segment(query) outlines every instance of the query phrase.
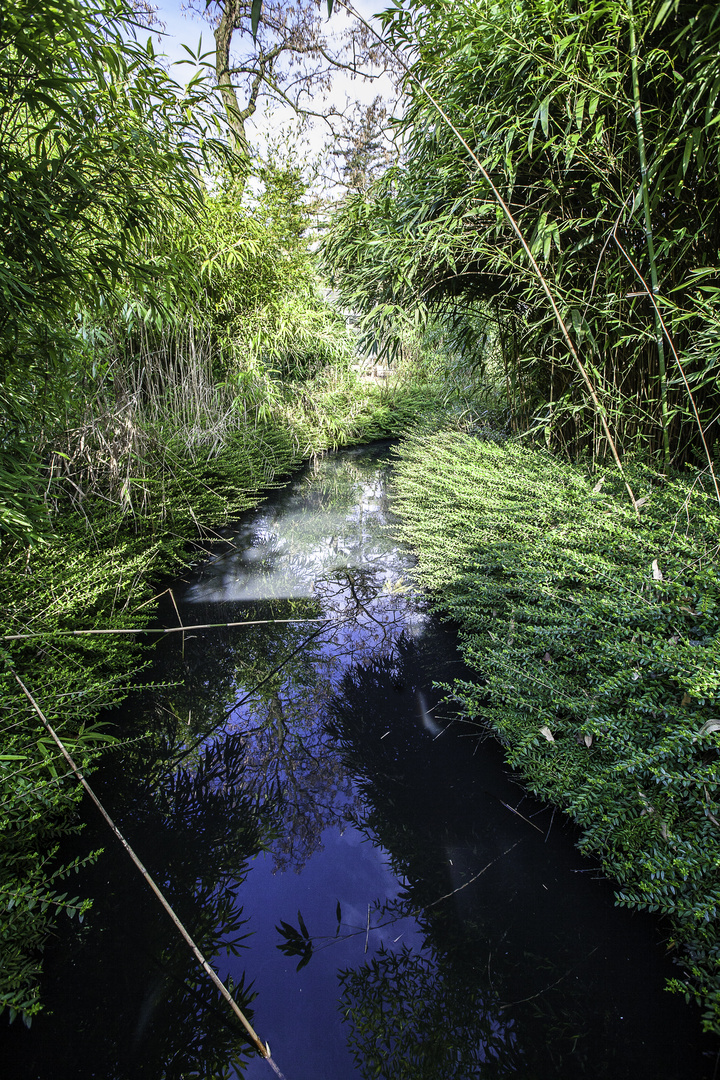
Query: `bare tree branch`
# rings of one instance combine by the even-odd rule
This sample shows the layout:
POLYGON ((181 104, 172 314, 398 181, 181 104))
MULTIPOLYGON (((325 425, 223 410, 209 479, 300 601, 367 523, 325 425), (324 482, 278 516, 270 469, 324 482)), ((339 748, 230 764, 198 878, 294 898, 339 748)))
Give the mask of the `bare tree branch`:
MULTIPOLYGON (((216 80, 225 108, 231 138, 236 152, 247 161, 250 155, 246 124, 257 110, 263 97, 289 106, 298 116, 323 120, 341 146, 353 147, 355 163, 352 169, 341 169, 340 174, 358 176, 359 146, 363 144, 368 152, 372 142, 365 128, 361 133, 352 131, 352 124, 362 116, 358 108, 340 109, 331 104, 318 108, 315 103, 319 95, 328 95, 335 72, 343 72, 363 80, 376 80, 388 68, 388 62, 367 30, 357 21, 339 38, 328 40, 323 33, 322 13, 326 5, 318 0, 264 0, 256 35, 252 35, 252 0, 189 0, 189 7, 213 25, 216 48, 216 80), (342 119, 343 125, 333 124, 342 119)), ((374 104, 371 108, 374 124, 381 113, 374 104)), ((336 156, 345 152, 337 146, 332 150, 336 156)), ((367 129, 368 119, 366 115, 361 121, 367 129)))

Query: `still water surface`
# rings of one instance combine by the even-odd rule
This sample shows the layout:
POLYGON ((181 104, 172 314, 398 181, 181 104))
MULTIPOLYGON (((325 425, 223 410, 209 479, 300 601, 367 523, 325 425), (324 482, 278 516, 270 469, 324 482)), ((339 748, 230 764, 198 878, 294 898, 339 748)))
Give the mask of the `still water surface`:
MULTIPOLYGON (((575 851, 571 832, 551 810, 525 797, 494 746, 454 714, 436 683, 470 676, 459 661, 452 632, 433 619, 411 581, 412 559, 394 536, 388 503, 391 471, 388 447, 378 446, 319 459, 232 530, 231 542, 172 590, 183 625, 287 618, 244 628, 189 631, 159 644, 151 678, 164 684, 132 702, 118 723, 132 741, 97 780, 105 802, 223 979, 227 977, 288 1080, 490 1080, 501 1077, 690 1080, 714 1077, 716 1047, 700 1038, 698 1015, 662 989, 672 970, 656 921, 614 907, 611 889, 575 851)), ((98 897, 81 930, 61 935, 47 957, 47 1011, 28 1033, 15 1028, 0 1043, 8 1077, 60 1080, 72 1078, 272 1077, 268 1064, 253 1056, 130 862, 88 809, 83 841, 106 851, 77 887, 98 897)), ((168 604, 168 626, 179 617, 168 604)))

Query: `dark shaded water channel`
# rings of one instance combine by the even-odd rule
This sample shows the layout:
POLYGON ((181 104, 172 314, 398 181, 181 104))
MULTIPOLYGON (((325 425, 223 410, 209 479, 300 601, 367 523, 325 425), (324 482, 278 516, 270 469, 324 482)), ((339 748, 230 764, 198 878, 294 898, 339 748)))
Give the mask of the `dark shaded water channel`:
MULTIPOLYGON (((393 537, 388 502, 388 449, 382 446, 331 456, 313 464, 233 530, 232 543, 173 590, 184 625, 267 619, 302 621, 189 632, 159 644, 152 679, 176 685, 150 690, 118 721, 133 743, 113 756, 96 784, 114 816, 200 945, 245 1007, 288 1080, 504 1078, 713 1078, 715 1049, 701 1039, 698 1015, 662 988, 672 971, 656 921, 614 907, 612 891, 578 855, 560 817, 528 798, 504 768, 498 749, 456 718, 433 683, 464 673, 450 632, 430 617, 407 575, 413 561, 393 537)), ((76 1078, 272 1077, 269 1067, 247 1049, 243 1037, 127 857, 89 808, 83 841, 106 851, 76 888, 96 895, 95 907, 79 930, 60 936, 47 955, 47 1011, 27 1033, 14 1026, 0 1044, 8 1077, 62 1080, 76 1078)), ((168 604, 168 626, 178 620, 168 604)))

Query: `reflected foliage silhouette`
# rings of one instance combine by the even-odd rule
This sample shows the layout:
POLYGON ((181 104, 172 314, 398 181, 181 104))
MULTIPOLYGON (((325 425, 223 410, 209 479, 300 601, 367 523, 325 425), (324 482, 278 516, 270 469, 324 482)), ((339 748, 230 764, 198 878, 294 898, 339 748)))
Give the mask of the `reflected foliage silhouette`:
MULTIPOLYGON (((243 1032, 120 845, 108 833, 92 806, 88 806, 85 838, 106 849, 83 885, 97 899, 82 928, 51 955, 48 970, 47 1007, 31 1033, 19 1032, 7 1064, 14 1079, 66 1080, 98 1075, 107 1080, 180 1080, 190 1075, 211 1080, 234 1076, 251 1051, 243 1032)), ((260 845, 263 832, 262 813, 244 786, 244 748, 239 738, 228 738, 222 747, 208 746, 191 770, 179 770, 163 788, 154 787, 143 741, 122 755, 122 787, 105 785, 100 775, 94 783, 110 812, 205 955, 210 959, 222 949, 237 953, 244 943, 246 929, 238 887, 260 845)), ((252 990, 241 982, 228 986, 251 1018, 252 990)))
POLYGON ((341 1007, 348 1026, 348 1041, 363 1077, 492 1078, 516 1074, 544 1080, 549 1076, 608 1078, 643 1076, 686 1077, 688 1064, 681 1042, 687 1031, 673 1030, 673 998, 648 999, 651 964, 651 941, 627 943, 637 962, 627 968, 618 954, 610 891, 581 873, 585 868, 571 850, 571 866, 564 866, 559 825, 550 836, 551 813, 524 795, 493 757, 497 748, 484 746, 482 758, 473 759, 466 740, 458 737, 439 692, 432 689, 433 674, 444 663, 442 635, 435 630, 414 640, 399 639, 395 652, 349 671, 330 709, 329 728, 363 796, 353 812, 354 823, 372 842, 385 848, 405 890, 396 899, 373 906, 372 927, 398 924, 412 915, 422 929, 422 947, 411 950, 398 943, 357 968, 340 971, 341 1007), (549 868, 548 856, 559 865, 555 878, 549 868))
POLYGON ((477 984, 447 980, 453 973, 451 966, 440 967, 425 955, 404 947, 398 951, 382 950, 358 970, 343 970, 339 975, 342 992, 340 1007, 351 1028, 349 1040, 358 1070, 363 1077, 389 1080, 487 1080, 515 1075, 523 1059, 515 1054, 512 1027, 505 1027, 488 1009, 477 984))

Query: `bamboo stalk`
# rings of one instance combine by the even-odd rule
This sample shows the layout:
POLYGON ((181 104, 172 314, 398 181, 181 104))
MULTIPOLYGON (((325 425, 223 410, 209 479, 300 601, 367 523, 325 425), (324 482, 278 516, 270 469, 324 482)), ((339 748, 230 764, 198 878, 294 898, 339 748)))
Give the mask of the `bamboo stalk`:
MULTIPOLYGON (((645 235, 653 297, 657 296, 658 288, 657 264, 655 252, 650 211, 647 162, 640 96, 639 77, 633 0, 628 0, 630 49, 635 122, 636 126, 640 166, 645 235)), ((659 317, 659 308, 653 303, 661 405, 661 419, 664 463, 669 462, 670 452, 667 394, 667 385, 663 331, 659 317)))
POLYGON ((266 1060, 277 1076, 284 1080, 283 1075, 271 1056, 269 1046, 263 1043, 217 974, 209 964, 183 924, 130 845, 114 822, 75 762, 34 698, 17 673, 13 672, 14 677, 48 732, 60 750, 72 770, 108 825, 148 884, 180 933, 198 963, 242 1023, 252 1044, 262 1058, 266 1060))
MULTIPOLYGON (((654 295, 650 294, 650 299, 655 309, 656 314, 678 368, 691 403, 703 445, 708 465, 708 469, 713 481, 717 501, 720 506, 720 486, 713 465, 712 459, 695 399, 689 384, 683 367, 671 336, 663 318, 654 295)), ((617 225, 612 236, 619 249, 647 290, 647 284, 640 271, 617 237, 616 231, 617 225)))

